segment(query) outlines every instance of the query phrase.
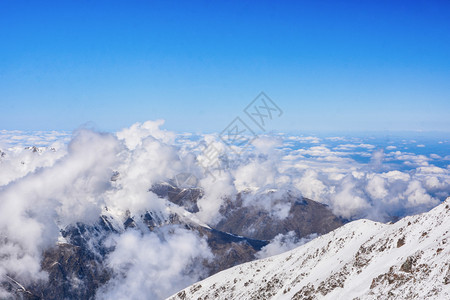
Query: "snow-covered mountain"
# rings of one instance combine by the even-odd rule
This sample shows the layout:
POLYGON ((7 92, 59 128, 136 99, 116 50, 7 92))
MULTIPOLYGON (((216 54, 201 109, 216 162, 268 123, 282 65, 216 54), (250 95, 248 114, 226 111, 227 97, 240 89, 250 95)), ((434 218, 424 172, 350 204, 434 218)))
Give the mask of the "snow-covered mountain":
POLYGON ((447 200, 427 213, 406 217, 393 224, 384 224, 362 219, 347 224, 300 247, 276 256, 243 264, 216 274, 181 291, 169 298, 173 300, 180 299, 450 299, 450 197, 447 200))

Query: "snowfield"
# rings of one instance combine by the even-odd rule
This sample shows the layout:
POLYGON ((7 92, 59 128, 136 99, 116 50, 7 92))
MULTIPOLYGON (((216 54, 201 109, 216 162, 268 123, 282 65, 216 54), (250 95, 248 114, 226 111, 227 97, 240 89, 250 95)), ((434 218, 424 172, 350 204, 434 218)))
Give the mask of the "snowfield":
POLYGON ((386 224, 365 220, 360 220, 349 223, 302 246, 279 255, 243 264, 216 274, 187 288, 168 298, 172 300, 183 299, 344 299, 450 299, 450 197, 428 213, 406 217, 393 224, 386 224))

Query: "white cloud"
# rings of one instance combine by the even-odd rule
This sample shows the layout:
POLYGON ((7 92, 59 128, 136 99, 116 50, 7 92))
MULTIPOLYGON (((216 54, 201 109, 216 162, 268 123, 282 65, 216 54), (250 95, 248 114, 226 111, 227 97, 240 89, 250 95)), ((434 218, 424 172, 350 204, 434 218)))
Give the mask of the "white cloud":
POLYGON ((290 250, 298 247, 308 242, 317 237, 317 234, 311 234, 303 238, 299 239, 296 236, 295 232, 291 231, 286 234, 278 234, 269 244, 264 247, 258 252, 256 254, 257 259, 262 259, 267 257, 276 255, 290 250))
POLYGON ((126 145, 130 150, 134 150, 137 146, 141 144, 144 138, 151 136, 164 142, 169 143, 173 142, 175 138, 175 134, 172 133, 165 130, 161 130, 160 127, 164 124, 165 120, 159 120, 155 121, 147 121, 143 123, 137 123, 133 124, 130 128, 126 128, 116 134, 120 140, 124 140, 126 145))
POLYGON ((316 144, 321 142, 321 139, 317 137, 311 136, 305 136, 307 137, 301 136, 290 136, 286 139, 306 143, 311 143, 316 144))
POLYGON ((328 140, 333 141, 344 141, 348 140, 344 137, 327 137, 324 139, 328 140))
POLYGON ((405 164, 413 166, 426 166, 431 159, 429 158, 424 155, 417 155, 413 153, 408 153, 399 151, 395 151, 388 154, 389 156, 394 158, 395 159, 404 161, 405 164))
POLYGON ((386 188, 386 183, 385 179, 381 176, 379 175, 371 174, 367 184, 366 189, 370 196, 374 199, 383 199, 388 196, 388 191, 386 188))
POLYGON ((116 155, 119 145, 117 141, 112 135, 95 133, 88 131, 79 131, 69 145, 67 155, 56 161, 53 165, 41 169, 3 187, 0 191, 0 230, 2 238, 0 245, 0 275, 9 274, 20 279, 25 283, 45 278, 45 274, 40 269, 41 251, 55 244, 59 234, 58 224, 67 224, 75 221, 90 222, 97 218, 101 208, 102 198, 102 193, 109 188, 109 181, 111 174, 111 167, 116 161, 116 155))
POLYGON ((383 173, 380 175, 386 178, 391 182, 396 180, 405 181, 409 181, 411 177, 410 176, 408 173, 406 173, 397 170, 391 171, 384 173, 383 173))
POLYGON ((163 231, 159 236, 152 232, 142 235, 139 231, 129 230, 122 234, 111 237, 110 243, 115 245, 115 250, 108 256, 107 264, 114 272, 114 277, 97 292, 96 299, 163 299, 183 288, 197 281, 206 275, 202 265, 203 260, 212 258, 212 254, 205 241, 190 231, 173 226, 160 229, 163 231))
POLYGON ((370 209, 370 205, 369 201, 365 198, 360 188, 358 188, 358 182, 352 175, 348 175, 339 183, 341 184, 337 187, 335 195, 333 195, 332 204, 333 210, 336 214, 345 218, 353 218, 367 214, 366 211, 370 209))
POLYGON ((227 197, 233 198, 236 193, 235 187, 232 183, 232 178, 229 173, 225 172, 220 173, 222 174, 216 174, 215 177, 210 176, 202 179, 200 182, 200 186, 204 188, 204 195, 197 203, 199 209, 200 211, 196 214, 201 220, 207 223, 214 224, 218 222, 221 218, 219 210, 225 199, 227 197))
POLYGON ((303 176, 295 178, 294 181, 295 187, 301 191, 303 196, 310 199, 324 199, 326 194, 329 193, 329 189, 322 181, 318 179, 318 173, 316 170, 308 169, 303 175, 303 176))
POLYGON ((375 148, 375 146, 371 144, 366 144, 360 143, 362 144, 343 144, 336 147, 334 148, 337 150, 351 150, 357 148, 361 148, 368 149, 370 150, 375 148))
POLYGON ((404 194, 407 199, 407 207, 410 207, 425 206, 429 208, 439 204, 439 200, 435 199, 432 198, 426 191, 418 180, 412 180, 408 185, 408 187, 404 194))

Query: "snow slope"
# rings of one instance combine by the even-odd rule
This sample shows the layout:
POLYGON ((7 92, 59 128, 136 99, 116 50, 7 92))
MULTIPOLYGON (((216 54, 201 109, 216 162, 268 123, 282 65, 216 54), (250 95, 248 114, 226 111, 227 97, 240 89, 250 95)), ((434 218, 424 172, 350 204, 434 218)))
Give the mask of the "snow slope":
POLYGON ((443 203, 426 213, 405 218, 393 224, 386 224, 365 220, 360 220, 349 223, 300 247, 276 256, 243 264, 216 274, 181 291, 168 299, 338 299, 450 299, 450 197, 443 203))

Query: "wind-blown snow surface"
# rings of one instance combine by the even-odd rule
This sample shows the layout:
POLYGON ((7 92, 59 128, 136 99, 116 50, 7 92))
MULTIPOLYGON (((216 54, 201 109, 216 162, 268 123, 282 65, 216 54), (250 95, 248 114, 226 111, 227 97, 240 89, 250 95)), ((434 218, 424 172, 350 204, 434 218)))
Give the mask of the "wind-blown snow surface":
POLYGON ((428 213, 407 217, 394 224, 385 224, 363 219, 349 223, 300 247, 276 256, 243 264, 218 273, 179 292, 168 299, 172 299, 331 299, 450 299, 450 198, 428 213))
MULTIPOLYGON (((221 218, 220 208, 226 198, 231 199, 239 192, 245 191, 245 206, 262 208, 279 218, 285 217, 291 203, 273 202, 287 193, 305 196, 328 205, 337 216, 350 219, 367 218, 383 221, 431 209, 450 195, 450 182, 449 155, 446 151, 426 152, 427 147, 419 147, 415 141, 401 141, 382 145, 358 139, 341 137, 322 138, 285 135, 261 136, 239 157, 215 135, 175 134, 162 129, 163 121, 137 123, 115 134, 82 129, 70 136, 66 133, 50 132, 38 132, 0 131, 0 278, 11 277, 23 284, 30 284, 38 280, 45 280, 47 275, 40 267, 42 252, 61 240, 60 229, 77 222, 89 224, 96 221, 106 208, 118 221, 128 216, 139 216, 148 209, 168 218, 170 211, 167 201, 148 191, 153 184, 172 179, 179 174, 193 174, 205 194, 197 203, 199 211, 193 216, 202 224, 215 225, 221 218), (214 177, 198 164, 208 158, 204 150, 208 144, 219 150, 219 160, 212 171, 214 177)), ((175 235, 155 236, 149 231, 139 238, 130 233, 116 236, 113 241, 117 248, 107 259, 117 278, 109 283, 108 297, 114 291, 121 295, 125 291, 136 298, 140 297, 139 291, 149 291, 158 286, 157 297, 167 296, 186 285, 194 282, 202 276, 202 270, 186 270, 194 261, 210 257, 210 249, 202 246, 204 241, 192 232, 179 227, 175 235), (167 253, 166 260, 174 262, 162 278, 150 270, 159 269, 145 253, 151 245, 167 253), (123 240, 132 241, 136 259, 117 254, 126 248, 123 240), (177 250, 181 242, 187 259, 179 257, 177 250)), ((257 256, 261 257, 287 250, 302 242, 291 235, 277 238, 257 256)), ((439 145, 449 145, 444 138, 439 145)))

